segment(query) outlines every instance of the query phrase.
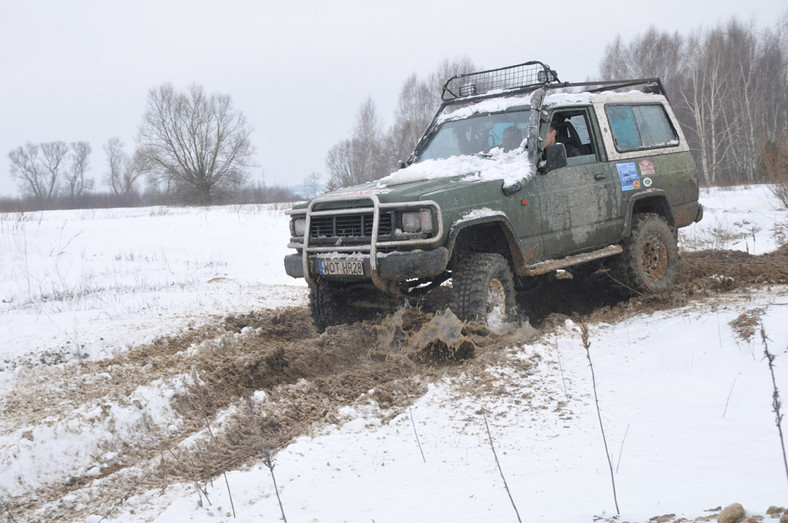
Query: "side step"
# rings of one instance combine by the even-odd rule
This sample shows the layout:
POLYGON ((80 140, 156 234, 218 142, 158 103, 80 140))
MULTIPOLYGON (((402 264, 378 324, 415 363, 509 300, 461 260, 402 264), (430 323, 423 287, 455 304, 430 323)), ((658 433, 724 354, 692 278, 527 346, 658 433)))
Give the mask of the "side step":
POLYGON ((558 269, 561 269, 585 263, 591 261, 623 253, 623 248, 619 245, 611 245, 595 251, 570 256, 555 260, 549 260, 533 264, 526 267, 523 276, 534 276, 548 273, 558 269))

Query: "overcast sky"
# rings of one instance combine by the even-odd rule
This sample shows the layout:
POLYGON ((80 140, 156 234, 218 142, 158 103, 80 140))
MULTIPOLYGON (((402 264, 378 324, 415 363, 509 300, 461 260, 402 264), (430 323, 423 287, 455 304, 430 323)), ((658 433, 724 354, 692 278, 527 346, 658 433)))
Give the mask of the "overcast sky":
POLYGON ((362 101, 371 96, 385 124, 390 125, 400 87, 409 74, 430 75, 444 59, 466 57, 486 69, 537 59, 552 65, 563 81, 581 81, 596 76, 605 47, 619 34, 627 41, 653 27, 686 35, 694 30, 713 27, 734 17, 759 27, 774 27, 775 20, 787 11, 784 0, 695 0, 556 2, 525 0, 392 0, 388 1, 308 0, 0 0, 0 196, 20 194, 9 172, 8 152, 28 142, 87 140, 93 149, 88 175, 96 180, 97 188, 106 191, 103 146, 111 137, 119 137, 131 154, 149 90, 168 81, 181 90, 196 82, 210 91, 230 95, 236 108, 244 113, 253 129, 252 140, 256 150, 253 178, 274 185, 298 184, 313 171, 326 175, 324 160, 329 147, 349 134, 362 101))

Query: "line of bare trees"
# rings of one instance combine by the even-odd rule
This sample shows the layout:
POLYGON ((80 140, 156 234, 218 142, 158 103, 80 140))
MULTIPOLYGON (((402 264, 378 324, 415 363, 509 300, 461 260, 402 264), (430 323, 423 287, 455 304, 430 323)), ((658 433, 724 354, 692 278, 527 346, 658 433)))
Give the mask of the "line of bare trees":
POLYGON ((17 210, 20 205, 26 209, 66 208, 92 206, 188 203, 206 204, 245 201, 265 202, 272 198, 284 198, 291 201, 297 197, 288 189, 248 185, 248 170, 253 151, 250 139, 250 129, 243 114, 235 109, 229 96, 216 94, 208 95, 202 87, 195 85, 180 93, 168 83, 149 91, 146 109, 134 152, 128 155, 120 138, 111 138, 103 148, 107 158, 105 181, 111 192, 103 194, 92 192, 94 180, 85 176, 89 166, 90 146, 87 142, 26 144, 8 152, 11 172, 25 195, 23 200, 16 202, 0 202, 0 210, 17 210))
MULTIPOLYGON (((769 162, 768 154, 779 154, 788 136, 788 10, 773 28, 760 29, 733 19, 725 24, 711 29, 696 31, 687 36, 651 29, 627 43, 617 37, 607 48, 599 70, 603 78, 643 77, 660 76, 663 82, 692 149, 703 181, 708 184, 730 184, 775 181, 786 172, 780 172, 779 162, 769 162)), ((788 155, 788 148, 781 154, 788 155)))
POLYGON ((92 188, 93 181, 85 176, 89 166, 88 162, 91 149, 89 144, 83 141, 73 142, 70 145, 60 141, 37 144, 29 143, 9 152, 11 172, 26 188, 35 201, 41 203, 49 201, 62 192, 75 199, 92 188))
MULTIPOLYGON (((761 30, 733 19, 720 27, 696 31, 687 36, 652 29, 626 43, 619 36, 607 46, 600 68, 600 79, 660 77, 682 125, 697 163, 702 182, 709 185, 747 183, 784 180, 788 186, 785 164, 788 152, 788 11, 773 27, 761 30)), ((392 126, 386 131, 371 99, 363 101, 350 137, 339 142, 329 150, 326 159, 330 188, 352 185, 380 178, 396 169, 397 161, 406 159, 437 110, 442 83, 452 75, 476 69, 468 59, 444 62, 426 81, 413 75, 403 84, 392 126)))

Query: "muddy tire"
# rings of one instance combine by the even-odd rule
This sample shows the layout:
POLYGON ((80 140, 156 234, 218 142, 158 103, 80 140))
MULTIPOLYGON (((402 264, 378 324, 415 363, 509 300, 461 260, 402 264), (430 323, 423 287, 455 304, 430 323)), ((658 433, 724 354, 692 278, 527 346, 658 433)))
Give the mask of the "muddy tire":
POLYGON ((346 323, 351 323, 353 319, 352 311, 348 304, 349 298, 348 294, 339 290, 320 287, 310 288, 309 299, 310 311, 314 326, 319 333, 325 332, 326 327, 346 323))
POLYGON ((310 290, 309 297, 310 313, 317 332, 322 333, 327 327, 342 324, 348 324, 367 319, 373 316, 378 309, 358 304, 365 302, 382 302, 383 298, 377 291, 366 289, 324 287, 318 286, 310 290))
POLYGON ((652 213, 636 214, 633 218, 631 234, 628 240, 623 243, 624 252, 620 255, 616 272, 617 276, 625 286, 637 292, 646 294, 665 291, 675 282, 678 272, 678 256, 677 237, 675 231, 662 216, 652 213))
POLYGON ((452 273, 452 292, 451 309, 460 320, 484 323, 491 327, 504 322, 512 321, 515 317, 515 291, 512 273, 508 263, 504 257, 495 253, 476 253, 466 257, 457 264, 452 273))

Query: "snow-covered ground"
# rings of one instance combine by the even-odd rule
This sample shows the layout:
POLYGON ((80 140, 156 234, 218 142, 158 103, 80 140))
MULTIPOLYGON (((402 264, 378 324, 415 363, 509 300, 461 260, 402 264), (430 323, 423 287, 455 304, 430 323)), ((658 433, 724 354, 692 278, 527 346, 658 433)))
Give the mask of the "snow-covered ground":
MULTIPOLYGON (((526 521, 587 521, 616 515, 611 478, 596 409, 588 359, 576 325, 569 321, 548 335, 508 348, 506 358, 483 373, 438 381, 408 410, 389 419, 371 399, 363 397, 340 412, 343 422, 325 427, 312 437, 303 436, 275 455, 275 474, 288 522, 376 521, 517 521, 517 513, 526 521)), ((256 205, 212 208, 157 208, 68 211, 0 215, 0 397, 4 402, 32 366, 48 365, 66 372, 71 361, 100 361, 153 338, 230 313, 306 304, 306 286, 284 275, 282 260, 289 234, 284 210, 256 205)), ((788 483, 772 407, 771 379, 759 333, 746 341, 729 323, 747 312, 762 323, 776 358, 777 386, 788 395, 788 294, 784 285, 752 292, 720 295, 668 311, 633 316, 619 323, 590 325, 590 350, 622 521, 642 521, 668 512, 695 518, 718 506, 740 501, 750 513, 764 513, 769 505, 788 503, 788 483)), ((83 423, 68 427, 45 418, 23 439, 19 427, 0 426, 0 499, 22 495, 59 476, 90 475, 101 443, 137 437, 135 421, 107 426, 83 423)), ((759 255, 788 241, 788 216, 765 187, 703 190, 704 221, 681 231, 682 249, 736 249, 759 255)), ((210 490, 211 504, 203 503, 191 483, 133 494, 107 519, 111 521, 232 521, 226 482, 217 479, 210 490)), ((270 472, 262 463, 226 474, 238 521, 278 521, 282 515, 270 472)), ((173 380, 136 393, 153 407, 156 426, 179 423, 166 401, 180 382, 173 380)))
POLYGON ((225 315, 231 312, 305 304, 305 282, 284 275, 283 262, 289 231, 283 204, 277 207, 252 205, 203 208, 166 207, 0 214, 0 340, 0 362, 63 349, 67 345, 80 357, 99 358, 162 333, 171 332, 206 315, 225 315))

